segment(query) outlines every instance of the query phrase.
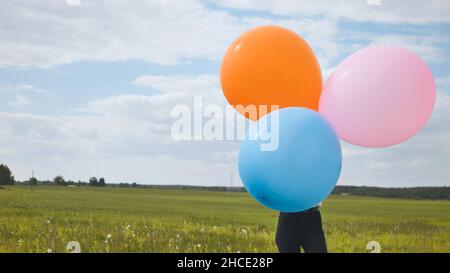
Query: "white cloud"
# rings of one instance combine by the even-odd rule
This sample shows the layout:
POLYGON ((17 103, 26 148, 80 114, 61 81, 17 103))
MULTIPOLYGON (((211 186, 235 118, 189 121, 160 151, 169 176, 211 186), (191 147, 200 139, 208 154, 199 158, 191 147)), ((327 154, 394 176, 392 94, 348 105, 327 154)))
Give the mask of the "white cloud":
POLYGON ((235 170, 235 166, 230 162, 228 153, 236 150, 238 143, 196 141, 177 143, 172 141, 168 131, 160 131, 151 121, 147 122, 127 117, 108 117, 78 116, 55 118, 25 114, 0 114, 0 154, 2 154, 2 163, 8 164, 17 178, 22 180, 29 178, 32 170, 39 179, 50 179, 59 174, 63 174, 66 179, 81 180, 85 181, 92 176, 103 176, 110 182, 132 182, 158 184, 225 185, 229 180, 229 173, 235 170))
MULTIPOLYGON (((381 0, 379 5, 369 5, 367 1, 361 0, 336 1, 332 0, 312 1, 284 0, 275 1, 269 0, 243 0, 239 1, 227 0, 219 0, 220 5, 231 8, 246 10, 266 11, 274 14, 283 15, 312 16, 324 16, 337 19, 342 19, 360 22, 402 23, 411 24, 450 23, 450 5, 448 1, 442 1, 436 0, 430 1, 412 0, 401 0, 391 1, 381 0)), ((210 1, 216 4, 217 1, 210 1)))
POLYGON ((442 89, 450 92, 450 76, 445 77, 439 78, 436 81, 438 88, 442 88, 442 89))
POLYGON ((82 5, 82 1, 80 0, 66 0, 66 3, 71 6, 80 6, 82 5))
POLYGON ((137 85, 147 87, 155 93, 152 95, 143 95, 125 94, 98 99, 91 101, 83 111, 109 116, 123 116, 132 117, 138 119, 151 120, 160 124, 170 125, 170 113, 172 108, 180 104, 192 106, 195 97, 201 97, 204 103, 214 103, 223 105, 227 104, 221 92, 218 76, 205 74, 196 76, 177 75, 171 76, 149 75, 140 76, 132 82, 137 85))
MULTIPOLYGON (((120 61, 137 59, 164 65, 176 65, 190 60, 205 59, 219 61, 230 43, 240 34, 253 27, 263 24, 276 24, 291 28, 302 36, 310 43, 317 54, 323 69, 328 69, 331 61, 342 54, 352 52, 354 46, 338 42, 348 35, 349 30, 340 29, 339 22, 346 19, 361 21, 390 22, 447 22, 450 6, 445 2, 434 1, 430 4, 416 1, 400 5, 384 2, 379 6, 369 6, 363 1, 347 1, 343 4, 332 1, 258 1, 221 1, 223 5, 237 8, 263 10, 278 14, 286 14, 291 16, 281 18, 250 16, 236 16, 225 11, 207 8, 203 2, 196 0, 142 1, 131 4, 118 0, 104 0, 84 2, 78 6, 70 6, 64 1, 32 1, 19 0, 0 2, 0 38, 0 67, 47 67, 87 60, 104 61, 120 61), (400 7, 408 5, 407 13, 400 7)), ((440 58, 441 54, 434 44, 441 38, 434 36, 429 39, 422 38, 423 34, 416 37, 407 36, 398 38, 402 44, 406 44, 433 61, 440 58)), ((398 41, 387 35, 385 41, 398 41)), ((363 38, 368 33, 356 33, 363 38)))
POLYGON ((9 147, 1 150, 3 159, 14 167, 18 178, 26 179, 32 169, 49 179, 60 173, 71 179, 85 179, 91 175, 99 175, 92 172, 103 169, 109 179, 117 182, 124 181, 135 181, 143 183, 169 183, 214 184, 219 183, 211 179, 219 174, 227 176, 234 167, 230 162, 228 154, 236 151, 239 142, 213 141, 196 141, 176 142, 170 136, 170 126, 174 120, 170 115, 172 107, 178 104, 192 105, 193 101, 192 93, 202 97, 205 103, 220 102, 222 106, 226 104, 219 88, 219 83, 216 76, 208 75, 167 77, 149 75, 138 78, 135 82, 158 91, 153 95, 142 95, 126 94, 96 99, 88 103, 78 115, 54 117, 15 113, 0 113, 0 147, 9 147), (148 178, 148 170, 154 170, 151 176, 154 181, 145 181, 143 177, 148 178), (41 165, 40 162, 51 162, 50 166, 41 165), (80 167, 78 173, 72 171, 76 166, 80 167), (144 164, 153 164, 145 168, 144 164), (178 178, 169 181, 173 176, 178 178), (179 166, 174 169, 175 163, 179 166))
POLYGON ((65 1, 18 1, 0 1, 0 38, 0 66, 31 66, 44 67, 84 60, 117 61, 132 59, 140 59, 159 64, 172 65, 188 59, 204 58, 218 60, 225 47, 236 34, 249 27, 227 13, 218 11, 210 11, 198 1, 191 0, 179 1, 136 1, 132 3, 115 0, 90 1, 75 7, 67 5, 65 1))
POLYGON ((0 93, 28 93, 32 92, 41 93, 45 92, 44 90, 40 89, 28 84, 18 84, 16 85, 12 85, 0 86, 0 93))
POLYGON ((19 107, 30 104, 32 99, 37 95, 47 93, 47 91, 28 84, 18 84, 14 85, 0 85, 0 100, 5 102, 5 106, 7 105, 15 107, 19 107))
POLYGON ((270 19, 257 17, 240 17, 232 16, 228 12, 208 9, 201 1, 194 0, 174 1, 146 1, 127 3, 117 0, 89 1, 80 6, 72 7, 61 1, 31 1, 18 0, 0 2, 0 38, 0 67, 46 67, 86 60, 109 61, 119 61, 137 59, 164 65, 175 65, 189 60, 204 59, 219 61, 230 43, 240 34, 253 27, 263 24, 275 24, 290 27, 306 38, 318 52, 321 63, 324 67, 331 58, 336 56, 342 48, 336 44, 337 26, 336 21, 323 18, 270 19))
POLYGON ((342 40, 352 42, 344 42, 347 46, 341 46, 343 49, 339 52, 341 55, 354 53, 358 50, 371 45, 379 45, 379 44, 400 46, 408 49, 415 53, 428 63, 442 63, 448 60, 448 54, 442 46, 450 44, 450 39, 443 38, 435 33, 424 33, 419 30, 413 33, 404 34, 394 31, 391 32, 387 31, 382 32, 366 31, 363 32, 354 30, 350 28, 345 31, 341 31, 337 37, 342 40))
POLYGON ((32 144, 41 143, 52 143, 57 137, 61 135, 58 129, 61 124, 59 119, 45 116, 41 116, 23 113, 0 113, 0 139, 8 145, 1 145, 4 147, 9 147, 8 142, 21 141, 25 141, 32 144))
POLYGON ((140 86, 150 87, 160 92, 167 93, 173 93, 182 92, 188 95, 196 94, 207 91, 208 92, 217 91, 218 86, 219 82, 218 76, 214 75, 200 75, 193 77, 194 76, 179 75, 171 76, 149 75, 144 75, 146 76, 141 76, 134 80, 133 84, 140 86))
POLYGON ((22 95, 15 95, 13 100, 9 101, 10 105, 15 106, 21 106, 29 104, 31 101, 26 97, 22 95))
POLYGON ((435 46, 435 37, 431 36, 424 36, 402 35, 372 35, 371 40, 371 44, 384 44, 400 46, 407 48, 413 52, 417 54, 423 59, 431 63, 438 63, 445 62, 446 60, 444 52, 439 48, 435 46))

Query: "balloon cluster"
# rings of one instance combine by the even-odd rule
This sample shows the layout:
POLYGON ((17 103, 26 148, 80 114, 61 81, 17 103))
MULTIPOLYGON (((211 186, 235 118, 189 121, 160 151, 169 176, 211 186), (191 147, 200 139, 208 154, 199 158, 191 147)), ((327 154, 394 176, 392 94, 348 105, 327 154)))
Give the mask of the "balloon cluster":
POLYGON ((371 46, 358 51, 341 62, 329 77, 322 90, 321 70, 315 55, 305 40, 290 30, 276 26, 261 26, 253 29, 243 34, 232 43, 226 52, 222 62, 220 75, 222 89, 227 100, 243 115, 260 123, 269 123, 276 116, 279 127, 279 141, 277 149, 270 151, 260 150, 263 140, 247 136, 241 144, 238 159, 239 174, 248 192, 262 204, 273 209, 286 212, 301 211, 315 206, 330 194, 337 182, 340 175, 342 158, 339 138, 356 145, 368 147, 384 147, 400 143, 417 133, 425 124, 433 110, 435 102, 435 84, 431 71, 421 59, 406 49, 395 46, 371 46), (280 110, 263 112, 259 111, 253 117, 243 110, 252 105, 258 109, 262 106, 278 105, 280 110))

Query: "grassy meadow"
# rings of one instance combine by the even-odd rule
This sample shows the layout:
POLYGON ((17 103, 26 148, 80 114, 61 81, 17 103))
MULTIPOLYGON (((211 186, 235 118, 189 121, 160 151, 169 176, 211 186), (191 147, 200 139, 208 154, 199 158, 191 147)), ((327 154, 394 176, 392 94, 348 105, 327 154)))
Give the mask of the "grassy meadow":
MULTIPOLYGON (((19 186, 0 189, 0 252, 69 252, 66 248, 68 241, 78 241, 82 252, 275 252, 274 236, 278 214, 261 206, 246 193, 235 193, 186 190, 165 190, 130 188, 54 187, 46 186, 30 187, 19 186)), ((378 241, 381 245, 381 252, 450 252, 450 201, 418 201, 345 196, 332 196, 324 203, 322 214, 329 252, 370 252, 365 248, 369 241, 378 241)))

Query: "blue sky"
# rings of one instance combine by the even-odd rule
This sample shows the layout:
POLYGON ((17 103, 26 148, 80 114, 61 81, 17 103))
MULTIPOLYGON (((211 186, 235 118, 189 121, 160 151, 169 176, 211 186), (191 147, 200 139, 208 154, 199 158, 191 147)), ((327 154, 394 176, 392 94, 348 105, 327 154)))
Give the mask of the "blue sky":
POLYGON ((226 104, 220 90, 218 75, 221 57, 229 44, 241 33, 258 25, 273 24, 284 26, 295 31, 309 42, 318 57, 325 79, 344 58, 359 49, 372 44, 396 44, 410 49, 419 55, 431 68, 438 84, 438 100, 434 114, 426 128, 412 139, 400 145, 385 149, 363 149, 344 143, 344 169, 339 184, 389 186, 450 185, 450 131, 448 120, 450 116, 450 4, 443 1, 345 1, 345 4, 326 1, 193 1, 107 1, 83 0, 19 1, 0 1, 0 95, 0 161, 9 165, 18 179, 28 179, 33 169, 39 179, 51 179, 59 173, 72 180, 87 180, 92 176, 103 176, 110 182, 131 182, 161 184, 228 185, 230 173, 236 173, 235 164, 239 141, 215 141, 175 142, 170 138, 171 110, 177 104, 191 104, 193 96, 202 96, 205 103, 226 104))

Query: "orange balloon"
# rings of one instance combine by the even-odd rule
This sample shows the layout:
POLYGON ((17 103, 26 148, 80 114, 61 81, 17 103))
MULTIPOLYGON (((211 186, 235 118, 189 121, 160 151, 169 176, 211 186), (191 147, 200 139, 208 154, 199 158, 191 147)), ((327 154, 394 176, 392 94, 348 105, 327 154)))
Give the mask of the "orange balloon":
POLYGON ((243 34, 234 41, 227 50, 222 61, 220 75, 222 90, 229 103, 242 114, 248 118, 256 120, 270 112, 272 105, 277 105, 282 108, 295 106, 309 108, 317 111, 322 87, 322 79, 320 67, 314 53, 307 43, 295 33, 287 29, 276 26, 261 26, 253 29, 243 34), (245 111, 244 107, 256 106, 257 113, 253 115, 245 111), (261 111, 260 106, 268 107, 267 112, 261 111))

